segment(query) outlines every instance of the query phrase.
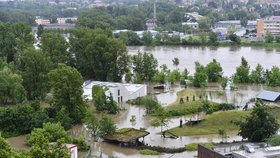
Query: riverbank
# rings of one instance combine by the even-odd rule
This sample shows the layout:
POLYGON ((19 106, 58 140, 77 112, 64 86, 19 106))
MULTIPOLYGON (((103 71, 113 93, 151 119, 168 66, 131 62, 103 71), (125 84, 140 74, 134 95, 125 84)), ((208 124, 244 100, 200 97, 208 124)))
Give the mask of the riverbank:
POLYGON ((224 129, 229 135, 237 134, 239 128, 233 122, 247 116, 249 113, 248 111, 230 110, 228 111, 219 111, 214 113, 210 115, 206 115, 204 119, 199 123, 196 125, 188 126, 190 125, 184 125, 181 127, 176 127, 169 130, 168 130, 176 135, 181 136, 188 136, 209 135, 214 135, 212 134, 218 135, 218 130, 220 129, 224 129))

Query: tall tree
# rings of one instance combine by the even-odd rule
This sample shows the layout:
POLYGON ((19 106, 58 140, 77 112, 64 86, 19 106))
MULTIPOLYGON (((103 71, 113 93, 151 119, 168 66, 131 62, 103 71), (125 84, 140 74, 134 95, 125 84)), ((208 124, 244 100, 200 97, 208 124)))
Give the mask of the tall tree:
POLYGON ((0 71, 0 104, 5 105, 10 104, 14 104, 19 103, 25 100, 26 98, 26 93, 23 86, 22 85, 22 78, 20 75, 13 73, 9 67, 5 67, 1 70, 0 71))
POLYGON ((40 38, 44 31, 44 27, 40 24, 37 28, 37 37, 40 38))
POLYGON ((255 69, 256 70, 252 70, 250 75, 249 78, 250 76, 250 81, 253 83, 258 83, 256 84, 265 83, 265 72, 263 68, 260 64, 258 64, 255 69))
POLYGON ((0 23, 0 40, 1 38, 0 47, 0 57, 5 57, 8 63, 14 61, 15 54, 21 51, 30 46, 32 46, 33 42, 33 36, 31 33, 31 27, 28 26, 22 23, 13 23, 15 24, 7 23, 0 23))
POLYGON ((254 142, 260 142, 270 137, 276 133, 279 128, 279 125, 275 117, 268 112, 268 107, 262 103, 257 101, 256 105, 250 115, 243 121, 241 121, 237 122, 237 124, 240 128, 238 134, 244 138, 254 142))
POLYGON ((20 69, 20 73, 23 79, 23 85, 26 91, 27 91, 27 95, 28 99, 33 100, 42 98, 48 90, 48 78, 47 73, 49 72, 50 68, 50 60, 40 51, 33 48, 29 48, 25 50, 24 51, 24 52, 17 55, 16 66, 19 71, 20 69))
POLYGON ((249 81, 250 77, 249 79, 250 68, 247 61, 243 56, 241 59, 241 64, 240 66, 236 68, 236 72, 233 76, 233 79, 235 83, 249 83, 250 79, 249 81))
POLYGON ((270 72, 269 71, 268 80, 268 84, 271 86, 280 86, 280 71, 279 67, 273 66, 270 72))
POLYGON ((195 69, 196 69, 193 80, 193 85, 196 87, 205 87, 206 85, 207 79, 207 75, 205 67, 198 62, 195 62, 195 69))
POLYGON ((208 64, 207 64, 206 68, 206 72, 208 77, 208 80, 211 82, 216 82, 220 79, 218 78, 221 78, 223 74, 223 70, 219 62, 217 62, 214 58, 213 61, 208 64))
POLYGON ((97 80, 106 81, 116 81, 114 82, 121 81, 124 74, 128 71, 128 67, 129 59, 125 45, 118 39, 113 38, 111 32, 105 32, 104 30, 96 29, 98 30, 82 29, 76 29, 70 39, 71 49, 71 53, 75 54, 76 62, 76 66, 79 71, 85 78, 89 78, 97 80))
POLYGON ((138 74, 142 81, 151 81, 153 77, 157 71, 157 69, 156 71, 158 65, 157 58, 156 60, 152 54, 145 53, 147 52, 141 53, 143 52, 138 52, 138 54, 133 56, 132 57, 133 72, 134 72, 137 77, 138 74))
POLYGON ((41 41, 42 45, 41 45, 43 53, 44 53, 50 57, 54 65, 56 68, 59 63, 68 65, 72 65, 72 57, 71 53, 67 50, 68 48, 68 44, 65 39, 61 34, 52 32, 45 32, 42 36, 41 41))
POLYGON ((105 114, 103 114, 100 120, 99 124, 103 125, 101 126, 100 127, 100 133, 102 137, 107 136, 114 134, 117 128, 115 124, 111 118, 105 114))
POLYGON ((149 46, 155 45, 154 44, 154 40, 152 35, 150 31, 146 31, 144 32, 143 33, 143 37, 142 38, 144 45, 149 46))
POLYGON ((84 117, 86 109, 86 106, 84 102, 82 97, 83 91, 82 89, 83 79, 79 72, 76 69, 62 64, 58 66, 58 68, 53 70, 49 72, 48 76, 50 85, 53 91, 53 102, 52 106, 58 111, 59 111, 64 108, 69 113, 69 117, 73 120, 74 123, 82 122, 81 121, 84 117))

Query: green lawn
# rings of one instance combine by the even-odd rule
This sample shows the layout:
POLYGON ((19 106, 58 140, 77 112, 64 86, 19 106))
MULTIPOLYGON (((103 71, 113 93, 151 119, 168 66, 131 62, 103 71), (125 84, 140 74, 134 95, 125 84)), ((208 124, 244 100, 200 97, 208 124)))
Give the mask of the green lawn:
POLYGON ((241 119, 241 118, 246 116, 250 113, 247 111, 228 110, 230 111, 222 111, 216 112, 210 115, 206 115, 206 116, 203 121, 199 124, 194 126, 183 126, 182 128, 178 127, 172 129, 169 131, 179 136, 202 135, 205 135, 218 134, 218 129, 225 129, 227 133, 227 134, 236 133, 238 132, 238 127, 232 123, 230 122, 241 119))
MULTIPOLYGON (((203 100, 199 100, 199 98, 200 94, 197 94, 194 90, 190 89, 186 89, 188 90, 183 90, 177 93, 177 100, 173 103, 165 107, 166 112, 170 114, 170 116, 180 116, 185 115, 194 114, 198 112, 198 108, 203 105, 203 100), (180 98, 183 98, 184 102, 185 103, 180 103, 180 98), (186 99, 187 95, 189 97, 189 101, 187 103, 186 99), (195 101, 193 101, 193 96, 195 96, 195 101)), ((214 104, 213 102, 209 101, 208 100, 209 104, 214 104)))

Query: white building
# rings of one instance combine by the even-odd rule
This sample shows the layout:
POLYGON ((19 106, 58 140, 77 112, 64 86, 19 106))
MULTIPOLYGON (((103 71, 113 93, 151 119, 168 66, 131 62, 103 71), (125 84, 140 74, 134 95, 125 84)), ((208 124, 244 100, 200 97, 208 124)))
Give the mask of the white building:
POLYGON ((259 19, 257 22, 257 32, 258 36, 262 36, 266 34, 268 32, 269 32, 273 35, 280 35, 280 16, 271 16, 271 17, 264 19, 259 19))
POLYGON ((78 149, 77 145, 71 144, 67 144, 66 146, 68 149, 70 153, 70 158, 78 158, 78 149))
POLYGON ((114 100, 115 101, 118 103, 125 102, 129 100, 135 99, 139 97, 142 97, 147 95, 147 85, 142 84, 138 84, 118 83, 110 82, 92 81, 88 80, 83 83, 83 88, 84 92, 83 95, 85 99, 92 100, 92 87, 95 86, 100 86, 105 88, 106 87, 110 89, 106 92, 106 95, 109 96, 111 92, 114 100))
POLYGON ((35 21, 37 25, 46 25, 50 24, 50 20, 49 19, 45 19, 39 18, 35 20, 35 21))
POLYGON ((77 21, 77 17, 68 17, 66 18, 57 18, 57 23, 60 24, 65 24, 69 21, 73 22, 77 21))
POLYGON ((199 24, 196 22, 183 22, 182 25, 185 26, 185 25, 188 26, 193 29, 198 29, 199 28, 199 24))

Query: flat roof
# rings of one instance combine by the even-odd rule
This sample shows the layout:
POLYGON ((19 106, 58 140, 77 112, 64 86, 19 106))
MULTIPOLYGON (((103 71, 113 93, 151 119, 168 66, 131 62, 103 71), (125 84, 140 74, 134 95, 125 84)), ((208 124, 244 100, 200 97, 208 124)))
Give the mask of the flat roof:
POLYGON ((279 157, 280 155, 280 150, 279 146, 275 146, 277 147, 273 147, 262 148, 256 149, 254 153, 250 153, 245 151, 246 150, 236 151, 232 153, 234 156, 238 156, 240 158, 272 158, 279 157), (278 149, 277 151, 276 148, 278 149), (273 149, 271 148, 275 148, 273 149))
POLYGON ((280 94, 279 92, 270 91, 264 90, 257 96, 257 99, 260 99, 270 101, 276 101, 277 98, 279 98, 280 94))
POLYGON ((104 137, 105 140, 115 141, 122 142, 130 142, 142 137, 144 137, 150 134, 149 132, 142 130, 140 130, 132 128, 123 128, 118 130, 113 134, 114 135, 104 137))

